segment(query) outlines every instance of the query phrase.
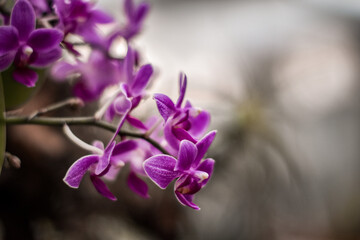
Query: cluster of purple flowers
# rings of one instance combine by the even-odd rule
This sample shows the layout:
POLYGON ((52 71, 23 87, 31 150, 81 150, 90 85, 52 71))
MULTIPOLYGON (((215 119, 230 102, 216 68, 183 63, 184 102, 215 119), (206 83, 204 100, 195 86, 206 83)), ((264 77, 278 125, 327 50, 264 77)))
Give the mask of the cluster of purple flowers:
POLYGON ((114 24, 114 18, 97 8, 92 2, 83 0, 17 0, 11 12, 9 20, 3 19, 4 26, 0 26, 0 72, 13 66, 12 75, 14 80, 28 87, 34 87, 38 79, 36 69, 51 66, 51 72, 54 79, 58 81, 73 80, 73 94, 86 102, 98 100, 101 96, 105 99, 95 114, 96 118, 111 122, 118 121, 118 126, 113 136, 106 146, 100 141, 96 141, 91 145, 84 142, 75 136, 66 124, 63 129, 72 141, 92 153, 75 161, 64 177, 64 182, 72 188, 78 188, 84 175, 89 172, 92 183, 100 194, 112 200, 117 200, 103 180, 114 180, 123 167, 127 164, 131 167, 127 180, 129 188, 139 195, 145 198, 149 197, 147 184, 145 179, 149 178, 162 189, 166 188, 173 180, 177 179, 174 185, 175 195, 179 202, 194 209, 200 209, 193 201, 194 194, 205 186, 213 172, 214 160, 204 157, 215 137, 216 131, 207 132, 210 121, 210 113, 195 107, 188 101, 184 102, 187 83, 186 74, 180 74, 178 99, 175 103, 165 94, 154 94, 154 99, 161 117, 153 116, 146 120, 137 119, 132 112, 142 103, 154 71, 151 64, 140 65, 140 53, 131 45, 132 38, 140 32, 150 6, 146 3, 134 4, 132 0, 124 0, 125 23, 121 25, 114 24), (157 142, 161 149, 140 138, 129 139, 124 137, 117 141, 116 137, 125 124, 157 142), (114 56, 111 51, 113 45, 119 37, 126 42, 127 50, 125 58, 114 56), (80 43, 72 41, 73 35, 81 40, 80 44, 91 48, 88 59, 84 61, 76 46, 80 43), (100 33, 98 25, 112 23, 113 29, 107 34, 100 33), (61 58, 65 53, 72 56, 74 61, 68 62, 61 58), (114 90, 104 98, 104 91, 110 89, 114 90))

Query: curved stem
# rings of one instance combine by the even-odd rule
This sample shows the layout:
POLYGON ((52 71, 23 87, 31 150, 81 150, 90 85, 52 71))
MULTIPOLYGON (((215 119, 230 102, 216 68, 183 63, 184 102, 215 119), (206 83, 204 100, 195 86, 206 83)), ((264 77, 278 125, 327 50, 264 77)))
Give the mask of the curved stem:
MULTIPOLYGON (((22 117, 16 116, 7 116, 4 120, 6 124, 13 125, 21 125, 30 124, 37 125, 58 126, 63 127, 64 124, 71 125, 75 125, 94 126, 113 132, 117 131, 117 127, 109 123, 102 120, 98 120, 94 117, 38 117, 30 118, 26 116, 25 117, 21 116, 22 117)), ((120 130, 117 135, 144 139, 155 147, 163 153, 170 155, 160 144, 153 139, 147 136, 146 134, 120 130)))

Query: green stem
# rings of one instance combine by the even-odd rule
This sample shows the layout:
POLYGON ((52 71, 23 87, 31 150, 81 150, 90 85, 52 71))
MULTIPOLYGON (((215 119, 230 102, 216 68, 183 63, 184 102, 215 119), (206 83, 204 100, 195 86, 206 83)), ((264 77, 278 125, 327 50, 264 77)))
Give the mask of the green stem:
MULTIPOLYGON (((22 125, 27 124, 38 125, 57 126, 61 126, 61 128, 64 124, 71 125, 82 125, 95 126, 113 132, 117 131, 116 126, 102 120, 98 120, 92 116, 88 117, 36 117, 32 118, 21 116, 7 116, 4 120, 6 124, 13 125, 22 125)), ((160 144, 153 139, 149 137, 145 134, 121 130, 117 135, 144 139, 155 147, 163 153, 170 155, 160 144)))

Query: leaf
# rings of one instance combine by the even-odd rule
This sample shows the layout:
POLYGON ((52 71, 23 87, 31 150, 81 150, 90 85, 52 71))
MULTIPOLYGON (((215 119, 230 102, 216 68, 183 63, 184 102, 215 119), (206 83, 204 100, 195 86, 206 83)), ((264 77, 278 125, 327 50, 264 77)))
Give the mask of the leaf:
POLYGON ((0 75, 0 172, 1 174, 2 167, 4 160, 5 154, 6 136, 6 127, 4 122, 5 112, 4 92, 1 76, 1 73, 0 75))
POLYGON ((39 80, 37 82, 35 87, 29 88, 15 81, 12 76, 13 68, 14 67, 11 67, 3 72, 2 71, 3 85, 3 93, 5 104, 5 108, 6 110, 10 110, 15 109, 26 103, 37 91, 40 87, 44 81, 45 77, 45 70, 36 70, 39 76, 39 80))

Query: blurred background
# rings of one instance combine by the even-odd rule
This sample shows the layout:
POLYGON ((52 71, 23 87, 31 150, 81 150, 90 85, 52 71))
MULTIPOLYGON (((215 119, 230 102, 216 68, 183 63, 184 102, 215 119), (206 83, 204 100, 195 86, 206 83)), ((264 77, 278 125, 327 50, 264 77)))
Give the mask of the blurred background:
MULTIPOLYGON (((359 71, 360 47, 360 2, 355 0, 296 0, 259 0, 189 1, 151 0, 151 10, 142 33, 133 43, 142 54, 143 61, 152 63, 157 72, 151 92, 163 92, 176 99, 178 90, 178 73, 183 70, 189 77, 187 97, 196 106, 209 110, 212 115, 211 129, 218 129, 218 135, 208 155, 216 160, 215 172, 209 184, 196 195, 195 201, 201 208, 200 212, 181 206, 174 197, 171 187, 163 192, 149 181, 151 199, 145 200, 132 193, 126 186, 126 169, 117 182, 109 184, 119 201, 112 202, 98 195, 87 177, 78 190, 71 189, 61 181, 68 167, 84 153, 66 139, 59 129, 40 126, 9 126, 7 150, 23 159, 21 169, 5 168, 0 177, 0 239, 115 239, 226 239, 257 240, 268 239, 291 240, 360 239, 360 130, 359 71)), ((64 92, 69 93, 67 86, 48 82, 25 107, 25 114, 64 98, 64 92)), ((96 128, 74 127, 73 131, 87 141, 100 137, 108 140, 108 133, 96 128)), ((121 19, 121 1, 99 0, 99 6, 121 19)), ((91 107, 79 110, 64 109, 62 113, 70 115, 92 113, 91 107)), ((156 113, 155 105, 150 97, 146 104, 156 113)))

